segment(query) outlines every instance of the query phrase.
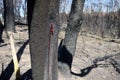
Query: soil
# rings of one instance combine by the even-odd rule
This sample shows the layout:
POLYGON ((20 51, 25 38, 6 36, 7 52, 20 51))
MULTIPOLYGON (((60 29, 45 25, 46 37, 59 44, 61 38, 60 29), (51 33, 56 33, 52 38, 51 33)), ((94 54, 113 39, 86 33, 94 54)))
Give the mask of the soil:
MULTIPOLYGON (((72 73, 73 73, 70 78, 65 78, 59 71, 59 80, 118 80, 120 79, 119 66, 120 68, 119 62, 120 64, 120 43, 110 42, 105 42, 105 41, 83 35, 80 34, 78 37, 77 45, 76 50, 76 54, 75 54, 72 66, 72 73)), ((21 57, 19 63, 20 69, 20 73, 23 74, 27 71, 31 69, 30 59, 29 44, 23 45, 28 39, 28 31, 27 27, 17 26, 17 34, 16 32, 14 36, 15 42, 16 52, 20 51, 24 51, 23 52, 22 56, 20 53, 18 56, 21 57), (20 50, 21 47, 25 47, 24 48, 20 50)), ((11 53, 11 49, 9 44, 9 40, 8 40, 6 35, 4 31, 3 38, 5 42, 0 45, 0 74, 3 73, 1 72, 6 70, 6 69, 9 65, 12 59, 11 53)), ((59 37, 59 41, 64 38, 64 31, 60 31, 59 37)), ((12 74, 12 76, 10 79, 10 80, 14 80, 14 76, 12 74)), ((31 80, 26 77, 22 80, 31 80)), ((30 75, 29 73, 28 75, 30 75)))

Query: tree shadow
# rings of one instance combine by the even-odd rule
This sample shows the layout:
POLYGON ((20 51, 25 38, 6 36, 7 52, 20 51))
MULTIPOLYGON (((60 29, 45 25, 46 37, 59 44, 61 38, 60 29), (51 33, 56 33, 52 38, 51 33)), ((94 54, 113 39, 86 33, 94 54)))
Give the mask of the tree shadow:
POLYGON ((58 65, 58 67, 61 71, 62 69, 63 74, 67 72, 66 68, 64 67, 67 67, 63 65, 63 62, 65 65, 66 63, 69 68, 71 74, 76 76, 83 77, 90 73, 90 72, 92 69, 97 67, 97 63, 96 65, 95 63, 81 70, 81 73, 75 73, 71 71, 71 69, 73 58, 72 54, 67 50, 64 44, 64 40, 62 39, 59 46, 58 51, 58 62, 61 62, 62 64, 58 65))
POLYGON ((1 21, 0 22, 0 44, 5 42, 4 41, 2 38, 3 32, 3 31, 5 28, 1 21))
MULTIPOLYGON (((11 60, 11 61, 3 72, 1 73, 0 80, 10 80, 11 77, 14 71, 14 67, 13 60, 11 60)), ((17 53, 17 57, 18 61, 19 62, 24 50, 27 45, 29 41, 28 39, 21 47, 17 53)))
MULTIPOLYGON (((2 42, 0 43, 0 47, 6 46, 8 44, 6 43, 1 44, 2 42)), ((3 40, 3 42, 4 42, 4 41, 3 40)))
POLYGON ((58 66, 59 70, 63 72, 64 74, 69 73, 70 73, 72 64, 73 58, 72 54, 69 52, 64 44, 64 40, 62 39, 58 48, 58 66))
POLYGON ((83 77, 87 75, 91 72, 92 69, 97 68, 97 64, 93 64, 93 65, 87 67, 81 70, 80 69, 81 73, 75 73, 71 71, 71 74, 76 76, 83 77))
MULTIPOLYGON (((99 66, 104 68, 105 67, 109 67, 110 64, 98 64, 98 62, 104 61, 108 59, 112 60, 109 62, 113 65, 113 67, 117 69, 115 70, 119 70, 118 73, 120 71, 120 67, 119 69, 118 66, 119 64, 113 59, 112 58, 112 57, 117 56, 119 56, 120 54, 120 53, 116 53, 118 54, 108 55, 107 55, 103 57, 98 57, 93 60, 93 64, 92 65, 85 68, 81 70, 81 73, 75 73, 71 71, 71 75, 72 74, 76 76, 83 77, 90 73, 91 70, 98 67, 99 66), (113 63, 110 62, 112 61, 113 63)), ((116 59, 116 58, 115 57, 115 59, 116 59)))
POLYGON ((62 39, 58 48, 58 62, 63 63, 60 65, 58 65, 59 70, 60 69, 64 69, 64 70, 61 71, 66 71, 68 70, 65 70, 65 68, 64 64, 68 66, 69 68, 69 70, 71 70, 72 60, 73 62, 73 57, 71 53, 69 52, 64 44, 64 40, 62 39))
POLYGON ((21 77, 21 80, 33 80, 32 77, 32 69, 30 69, 24 73, 21 77))
POLYGON ((62 39, 58 50, 58 61, 61 62, 68 64, 71 69, 71 66, 73 58, 69 51, 66 49, 65 45, 62 45, 63 41, 62 39))

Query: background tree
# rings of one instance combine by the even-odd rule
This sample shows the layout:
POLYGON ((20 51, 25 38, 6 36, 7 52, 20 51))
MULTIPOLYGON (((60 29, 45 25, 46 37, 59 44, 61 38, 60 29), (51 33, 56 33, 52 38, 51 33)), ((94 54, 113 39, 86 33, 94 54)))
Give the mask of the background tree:
POLYGON ((15 22, 18 24, 23 24, 21 25, 26 24, 27 24, 27 0, 14 0, 14 4, 15 18, 15 22))
POLYGON ((15 25, 14 27, 15 23, 14 25, 15 16, 14 18, 14 13, 13 0, 8 0, 10 1, 4 0, 4 24, 6 28, 6 30, 14 32, 16 32, 15 29, 15 25))
POLYGON ((59 68, 63 74, 66 74, 67 76, 71 73, 71 69, 73 58, 74 54, 75 56, 75 51, 76 47, 77 39, 81 26, 82 22, 82 17, 84 2, 86 0, 73 0, 72 5, 72 7, 69 15, 67 27, 65 37, 64 42, 62 46, 59 46, 62 48, 58 48, 62 50, 59 50, 59 54, 58 58, 59 64, 59 68))
POLYGON ((0 44, 4 42, 4 40, 2 38, 3 31, 5 27, 4 26, 2 23, 1 19, 0 21, 0 44))
MULTIPOLYGON (((82 33, 83 31, 93 36, 93 35, 97 35, 99 37, 112 39, 116 39, 119 38, 119 23, 116 21, 119 21, 118 15, 119 11, 119 6, 120 8, 118 0, 110 0, 106 3, 105 3, 102 1, 98 1, 98 3, 92 2, 90 2, 92 3, 88 5, 90 6, 86 5, 85 6, 83 14, 84 16, 84 20, 81 30, 82 33), (88 6, 87 12, 86 10, 86 6, 88 6)), ((96 1, 98 0, 94 0, 96 1)))

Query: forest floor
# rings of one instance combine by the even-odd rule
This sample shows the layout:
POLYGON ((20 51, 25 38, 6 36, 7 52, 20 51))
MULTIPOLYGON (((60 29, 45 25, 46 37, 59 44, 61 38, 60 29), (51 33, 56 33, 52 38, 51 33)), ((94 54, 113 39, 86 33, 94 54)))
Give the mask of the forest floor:
MULTIPOLYGON (((118 69, 119 67, 120 69, 120 65, 117 64, 120 63, 120 43, 110 42, 108 42, 94 38, 83 35, 79 35, 78 38, 76 50, 76 53, 73 59, 72 70, 73 74, 70 79, 66 79, 59 71, 59 80, 119 80, 120 78, 120 73, 118 69), (95 61, 98 61, 96 65, 93 65, 95 61), (116 65, 113 64, 117 63, 116 64, 116 65)), ((22 80, 31 80, 27 78, 29 78, 30 77, 25 77, 26 74, 24 74, 27 70, 29 76, 30 76, 30 74, 29 72, 31 68, 30 59, 29 44, 27 44, 28 36, 28 32, 27 27, 17 27, 17 33, 16 33, 14 38, 15 40, 16 51, 19 57, 20 57, 20 62, 19 60, 20 66, 20 73, 25 75, 23 75, 24 79, 22 80)), ((10 66, 12 64, 11 61, 12 59, 10 45, 8 44, 9 42, 4 32, 3 38, 5 42, 6 43, 4 43, 0 45, 0 75, 4 69, 4 72, 7 71, 7 73, 10 73, 6 70, 8 70, 8 68, 12 70, 10 66)), ((59 41, 64 38, 64 31, 60 31, 59 37, 59 41)), ((14 80, 14 76, 7 74, 9 75, 8 80, 14 80), (9 78, 10 77, 12 78, 9 78)), ((11 73, 13 73, 12 71, 11 73)))

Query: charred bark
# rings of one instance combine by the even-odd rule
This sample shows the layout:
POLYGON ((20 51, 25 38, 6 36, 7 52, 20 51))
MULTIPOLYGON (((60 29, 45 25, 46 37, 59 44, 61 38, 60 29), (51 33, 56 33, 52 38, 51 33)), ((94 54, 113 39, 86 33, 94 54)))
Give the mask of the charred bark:
POLYGON ((4 24, 7 31, 9 31, 16 32, 14 24, 14 18, 15 20, 14 11, 13 0, 3 0, 4 2, 4 24))
POLYGON ((0 44, 4 42, 4 40, 2 38, 4 28, 5 28, 1 21, 0 22, 0 44))
POLYGON ((71 11, 69 15, 67 27, 64 41, 62 42, 64 42, 62 46, 61 45, 61 50, 60 50, 58 59, 59 63, 59 68, 63 74, 66 74, 68 76, 69 73, 70 75, 71 69, 73 58, 74 54, 75 56, 75 51, 76 47, 77 39, 81 26, 82 22, 82 15, 84 3, 84 0, 73 0, 72 5, 71 11))

